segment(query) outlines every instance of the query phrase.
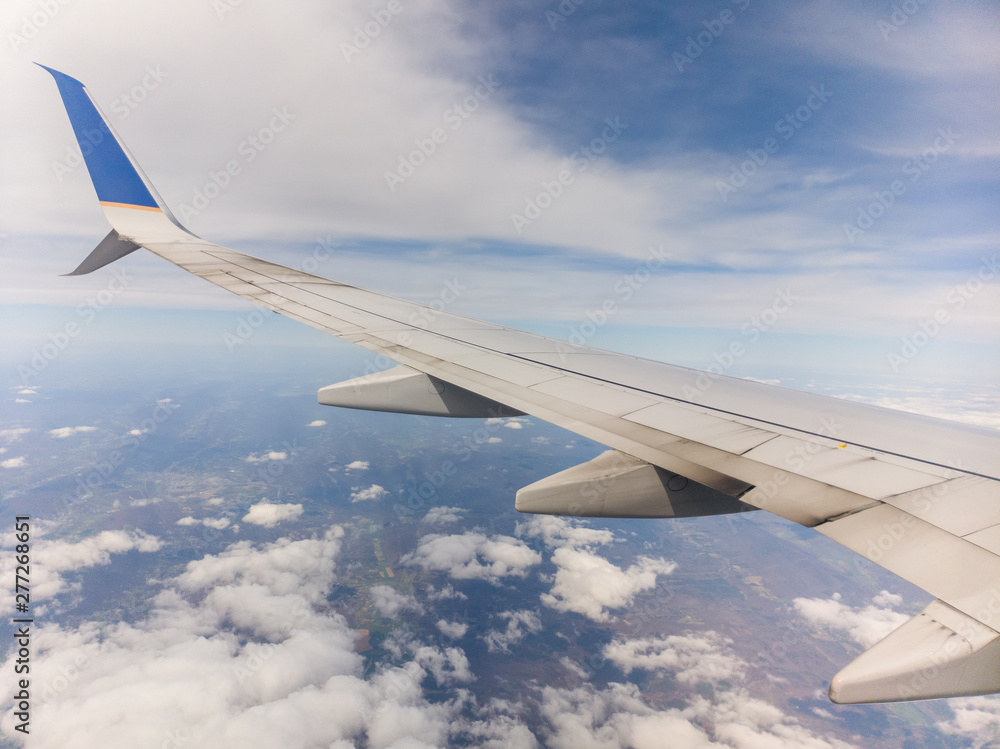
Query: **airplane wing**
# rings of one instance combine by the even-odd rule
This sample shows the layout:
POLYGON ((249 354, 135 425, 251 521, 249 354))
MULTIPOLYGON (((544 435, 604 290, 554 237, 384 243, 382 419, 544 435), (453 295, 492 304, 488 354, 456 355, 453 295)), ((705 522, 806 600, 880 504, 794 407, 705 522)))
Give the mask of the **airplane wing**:
POLYGON ((515 502, 519 511, 597 517, 681 517, 761 509, 810 527, 933 594, 937 600, 838 673, 831 683, 830 698, 842 704, 1000 693, 1000 432, 698 371, 568 343, 425 307, 259 259, 200 239, 177 223, 81 82, 46 67, 55 79, 105 214, 113 229, 73 274, 89 273, 141 247, 253 303, 354 343, 400 364, 319 390, 320 403, 355 408, 482 418, 528 413, 610 447, 599 457, 519 490, 515 502))

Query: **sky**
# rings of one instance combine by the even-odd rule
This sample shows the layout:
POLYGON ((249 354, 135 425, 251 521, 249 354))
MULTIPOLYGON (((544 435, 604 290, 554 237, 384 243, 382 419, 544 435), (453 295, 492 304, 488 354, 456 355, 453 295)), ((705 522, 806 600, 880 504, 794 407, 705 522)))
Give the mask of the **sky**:
MULTIPOLYGON (((591 343, 704 368, 732 335, 749 325, 767 333, 764 360, 790 366, 842 367, 890 377, 920 374, 973 377, 998 369, 998 204, 1000 13, 992 3, 775 3, 746 0, 688 5, 537 3, 302 3, 289 7, 225 0, 150 5, 18 2, 5 5, 0 93, 10 105, 1 126, 0 226, 5 335, 27 345, 51 332, 44 307, 74 307, 114 284, 110 270, 78 279, 61 279, 107 231, 52 81, 33 61, 64 71, 87 85, 175 214, 194 232, 222 244, 417 301, 430 302, 455 282, 462 288, 450 309, 567 338, 610 298, 617 312, 591 343)), ((149 256, 119 262, 135 277, 110 304, 116 308, 247 311, 247 306, 149 256)))

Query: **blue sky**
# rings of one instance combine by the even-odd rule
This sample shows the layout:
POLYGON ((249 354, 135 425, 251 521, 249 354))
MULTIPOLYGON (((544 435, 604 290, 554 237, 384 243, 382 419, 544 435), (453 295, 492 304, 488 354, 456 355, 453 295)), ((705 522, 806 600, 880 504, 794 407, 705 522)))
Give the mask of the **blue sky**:
MULTIPOLYGON (((180 2, 156 9, 112 2, 97 7, 19 2, 7 6, 0 86, 6 101, 18 102, 0 126, 13 148, 0 154, 4 173, 19 176, 0 185, 5 332, 28 346, 50 333, 29 305, 76 307, 111 281, 106 271, 84 279, 60 279, 107 230, 84 169, 75 165, 72 136, 51 81, 33 60, 64 70, 87 84, 173 210, 198 234, 294 266, 329 245, 317 268, 322 274, 427 302, 455 277, 468 289, 451 309, 566 336, 609 297, 621 302, 617 316, 593 343, 696 365, 709 366, 711 351, 664 345, 699 329, 735 335, 784 292, 797 301, 765 331, 775 367, 820 363, 831 348, 869 374, 904 376, 914 370, 957 376, 998 371, 1000 212, 998 208, 1000 13, 993 3, 774 3, 740 0, 686 5, 535 3, 300 4, 293 11, 249 3, 180 2), (890 367, 890 355, 942 313, 947 319, 904 367, 890 367), (616 299, 615 285, 648 263, 652 247, 667 256, 628 300, 616 299), (235 161, 237 174, 219 177, 235 161)), ((113 308, 247 311, 247 306, 153 258, 130 257, 136 281, 114 297, 113 308)))

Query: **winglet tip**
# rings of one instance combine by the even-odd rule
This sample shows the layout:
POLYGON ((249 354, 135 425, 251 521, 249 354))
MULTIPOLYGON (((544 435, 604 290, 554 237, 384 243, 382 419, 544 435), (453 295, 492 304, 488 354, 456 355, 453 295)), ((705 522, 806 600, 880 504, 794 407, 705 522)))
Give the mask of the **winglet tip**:
POLYGON ((52 75, 56 82, 65 81, 73 84, 81 88, 85 88, 84 84, 77 79, 67 74, 36 61, 34 63, 52 75))

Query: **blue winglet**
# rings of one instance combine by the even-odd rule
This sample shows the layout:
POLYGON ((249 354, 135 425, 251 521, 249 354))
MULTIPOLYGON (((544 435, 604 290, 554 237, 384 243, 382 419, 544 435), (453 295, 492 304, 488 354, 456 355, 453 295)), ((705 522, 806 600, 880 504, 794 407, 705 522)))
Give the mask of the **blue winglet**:
POLYGON ((100 202, 133 207, 162 209, 130 158, 91 99, 83 84, 74 78, 36 62, 54 77, 100 202))

